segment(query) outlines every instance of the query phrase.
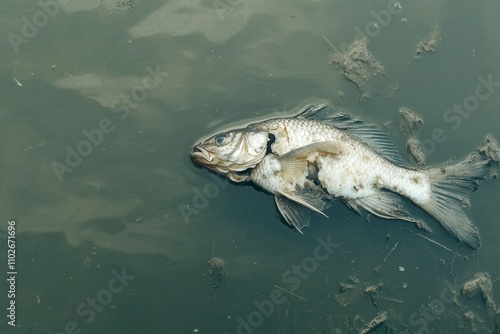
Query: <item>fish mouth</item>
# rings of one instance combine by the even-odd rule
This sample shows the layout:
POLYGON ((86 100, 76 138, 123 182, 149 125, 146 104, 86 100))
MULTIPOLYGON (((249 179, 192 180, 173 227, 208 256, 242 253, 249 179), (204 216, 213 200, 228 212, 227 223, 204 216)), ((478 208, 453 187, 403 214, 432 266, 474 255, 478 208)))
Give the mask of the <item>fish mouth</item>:
POLYGON ((205 149, 200 146, 195 146, 191 154, 191 158, 196 162, 200 164, 204 164, 211 163, 213 160, 213 156, 205 149))

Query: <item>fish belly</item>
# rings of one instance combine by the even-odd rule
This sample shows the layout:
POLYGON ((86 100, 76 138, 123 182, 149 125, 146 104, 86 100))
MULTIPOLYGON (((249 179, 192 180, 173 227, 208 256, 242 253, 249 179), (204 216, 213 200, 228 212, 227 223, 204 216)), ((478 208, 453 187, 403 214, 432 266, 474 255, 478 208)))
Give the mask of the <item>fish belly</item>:
POLYGON ((350 150, 355 152, 343 154, 336 156, 327 155, 318 157, 318 179, 327 190, 331 196, 347 199, 356 199, 371 196, 383 189, 396 193, 409 199, 418 204, 424 203, 430 199, 430 184, 427 176, 420 172, 399 167, 391 163, 376 153, 364 147, 358 147, 350 150))

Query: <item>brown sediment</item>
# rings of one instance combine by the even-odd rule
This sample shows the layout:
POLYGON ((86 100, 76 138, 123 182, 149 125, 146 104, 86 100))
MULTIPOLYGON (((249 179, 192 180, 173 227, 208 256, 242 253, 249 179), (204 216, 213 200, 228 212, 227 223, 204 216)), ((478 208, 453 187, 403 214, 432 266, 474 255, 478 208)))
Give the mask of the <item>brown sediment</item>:
POLYGON ((440 39, 439 34, 440 36, 440 30, 439 26, 434 26, 431 31, 430 34, 417 44, 414 59, 418 59, 421 58, 422 54, 428 52, 434 52, 438 42, 440 39))
POLYGON ((402 117, 402 122, 400 128, 402 132, 405 132, 410 134, 411 135, 417 135, 424 123, 421 117, 419 116, 408 108, 403 107, 401 108, 400 108, 399 112, 402 117))
POLYGON ((410 136, 406 144, 406 148, 411 157, 417 165, 421 167, 426 165, 426 155, 421 148, 420 140, 418 138, 419 133, 424 123, 422 118, 408 108, 403 107, 399 110, 402 120, 400 127, 401 132, 406 133, 410 136))
POLYGON ((408 139, 406 147, 407 151, 411 156, 415 162, 418 166, 425 166, 426 162, 426 156, 424 152, 422 150, 420 145, 420 141, 416 138, 412 137, 408 139))
POLYGON ((421 180, 419 177, 413 176, 415 177, 411 177, 410 181, 415 184, 420 184, 421 180))
POLYGON ((500 162, 500 146, 499 148, 498 143, 496 140, 491 134, 487 134, 481 148, 479 150, 480 154, 496 162, 500 162))
POLYGON ((367 38, 362 38, 364 39, 355 40, 350 44, 345 52, 337 52, 331 55, 331 63, 337 64, 340 68, 343 77, 357 86, 363 98, 370 98, 370 91, 365 86, 370 79, 378 74, 383 73, 385 67, 368 51, 367 44, 367 38))
POLYGON ((496 312, 496 307, 495 303, 493 299, 493 285, 490 277, 488 273, 480 272, 475 274, 473 278, 463 284, 461 291, 462 294, 470 298, 476 295, 480 294, 482 297, 487 307, 496 312))

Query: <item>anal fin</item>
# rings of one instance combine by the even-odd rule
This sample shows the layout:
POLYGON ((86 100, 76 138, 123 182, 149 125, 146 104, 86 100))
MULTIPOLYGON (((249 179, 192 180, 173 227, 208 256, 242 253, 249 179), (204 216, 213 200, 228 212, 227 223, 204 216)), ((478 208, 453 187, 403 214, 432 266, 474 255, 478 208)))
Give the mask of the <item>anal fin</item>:
POLYGON ((416 224, 418 228, 428 231, 432 230, 421 220, 416 219, 407 211, 399 197, 392 193, 381 191, 373 195, 353 200, 346 201, 347 205, 359 214, 359 206, 375 216, 387 219, 395 219, 407 221, 416 224))

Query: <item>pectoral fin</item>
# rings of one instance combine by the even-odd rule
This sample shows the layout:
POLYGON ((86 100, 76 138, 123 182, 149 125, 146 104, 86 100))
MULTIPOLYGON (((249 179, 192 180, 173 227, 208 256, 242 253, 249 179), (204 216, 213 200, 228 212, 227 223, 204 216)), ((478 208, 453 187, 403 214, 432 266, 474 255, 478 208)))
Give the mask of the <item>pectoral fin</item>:
POLYGON ((275 201, 280 212, 289 225, 293 226, 302 234, 301 228, 308 226, 311 217, 311 213, 308 209, 312 210, 328 218, 328 216, 321 211, 331 206, 327 200, 331 199, 329 196, 322 192, 318 187, 318 189, 307 187, 299 191, 288 193, 280 192, 278 196, 275 196, 275 201))
MULTIPOLYGON (((280 191, 275 198, 276 204, 281 214, 288 223, 302 233, 301 229, 309 224, 311 214, 309 209, 328 217, 322 212, 328 205, 327 200, 331 198, 326 194, 317 186, 307 187, 303 189, 298 189, 295 191, 280 191)), ((286 176, 296 175, 308 172, 307 160, 308 156, 314 153, 337 155, 341 153, 340 145, 332 142, 318 142, 291 151, 278 158, 281 168, 281 173, 286 176)))
POLYGON ((278 160, 281 165, 281 171, 284 173, 289 173, 293 174, 302 173, 306 169, 307 165, 307 159, 311 154, 315 153, 335 155, 338 155, 342 153, 340 145, 336 143, 332 142, 324 141, 326 142, 319 142, 307 145, 291 151, 279 157, 278 160))
POLYGON ((322 215, 328 218, 328 216, 321 211, 327 208, 327 203, 323 199, 323 194, 317 193, 293 192, 289 193, 283 192, 279 192, 279 194, 286 198, 322 215))
POLYGON ((303 235, 302 228, 309 226, 309 224, 311 217, 311 211, 297 203, 292 201, 285 197, 275 196, 275 201, 278 209, 281 214, 285 220, 289 225, 293 227, 299 232, 303 235))

